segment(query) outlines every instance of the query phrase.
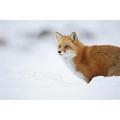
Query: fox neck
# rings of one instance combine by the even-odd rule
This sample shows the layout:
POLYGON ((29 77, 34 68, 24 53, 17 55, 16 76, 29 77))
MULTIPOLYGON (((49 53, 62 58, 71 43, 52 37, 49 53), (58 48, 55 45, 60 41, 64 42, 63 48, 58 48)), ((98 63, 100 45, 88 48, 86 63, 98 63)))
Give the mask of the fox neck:
POLYGON ((79 57, 79 61, 83 52, 84 47, 85 46, 80 43, 81 42, 76 42, 76 43, 70 45, 70 47, 73 49, 71 50, 66 51, 66 52, 63 56, 65 62, 68 66, 68 68, 69 66, 71 70, 78 76, 83 79, 86 79, 84 75, 82 73, 78 72, 77 72, 76 68, 76 64, 74 60, 75 57, 79 57))
MULTIPOLYGON (((85 47, 81 42, 77 41, 76 41, 73 43, 68 45, 70 46, 72 50, 75 55, 80 57, 83 53, 85 47)), ((74 55, 74 57, 75 57, 75 56, 74 55)))

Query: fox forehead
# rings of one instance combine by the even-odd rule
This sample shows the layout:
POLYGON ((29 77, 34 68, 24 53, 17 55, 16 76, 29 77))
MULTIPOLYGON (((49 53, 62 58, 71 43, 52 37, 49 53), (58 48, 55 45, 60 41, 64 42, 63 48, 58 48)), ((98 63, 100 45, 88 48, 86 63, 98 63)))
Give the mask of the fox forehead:
POLYGON ((71 38, 68 36, 64 36, 57 42, 60 44, 64 44, 68 42, 69 41, 71 41, 71 38))

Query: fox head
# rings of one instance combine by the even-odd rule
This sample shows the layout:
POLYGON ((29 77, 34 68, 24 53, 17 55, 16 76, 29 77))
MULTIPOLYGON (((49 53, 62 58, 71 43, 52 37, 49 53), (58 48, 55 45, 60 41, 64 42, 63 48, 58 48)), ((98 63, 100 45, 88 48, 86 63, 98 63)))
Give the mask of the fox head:
POLYGON ((78 42, 79 42, 77 36, 75 32, 73 32, 69 35, 66 36, 61 34, 57 32, 56 33, 56 37, 58 41, 58 52, 61 56, 62 55, 66 53, 72 51, 70 52, 76 53, 76 49, 77 51, 76 47, 78 42))

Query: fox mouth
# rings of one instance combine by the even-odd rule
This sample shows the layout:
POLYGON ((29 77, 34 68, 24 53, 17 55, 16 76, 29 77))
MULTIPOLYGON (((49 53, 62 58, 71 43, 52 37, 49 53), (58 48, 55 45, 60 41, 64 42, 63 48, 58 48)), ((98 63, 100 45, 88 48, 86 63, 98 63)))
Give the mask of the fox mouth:
POLYGON ((76 56, 76 54, 71 50, 67 50, 66 52, 60 51, 58 51, 59 55, 63 56, 65 58, 72 58, 76 56))
POLYGON ((64 53, 60 51, 58 51, 58 53, 59 55, 63 55, 64 53))
POLYGON ((60 55, 64 55, 66 53, 64 52, 59 50, 58 53, 60 55))
POLYGON ((61 54, 61 51, 58 51, 59 54, 61 54))

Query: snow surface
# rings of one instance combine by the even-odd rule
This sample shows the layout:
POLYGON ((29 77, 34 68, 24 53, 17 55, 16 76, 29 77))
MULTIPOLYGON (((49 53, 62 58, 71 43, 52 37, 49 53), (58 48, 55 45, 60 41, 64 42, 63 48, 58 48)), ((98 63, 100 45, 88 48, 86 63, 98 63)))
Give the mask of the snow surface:
POLYGON ((78 35, 82 42, 89 45, 100 44, 108 44, 120 46, 120 22, 118 21, 59 21, 0 21, 0 77, 0 99, 120 99, 120 77, 106 77, 100 76, 93 78, 90 84, 86 84, 82 79, 77 77, 65 64, 57 53, 57 41, 55 37, 55 32, 57 31, 61 33, 68 34, 71 32, 76 31, 78 35), (1 42, 4 41, 3 45, 1 42))

